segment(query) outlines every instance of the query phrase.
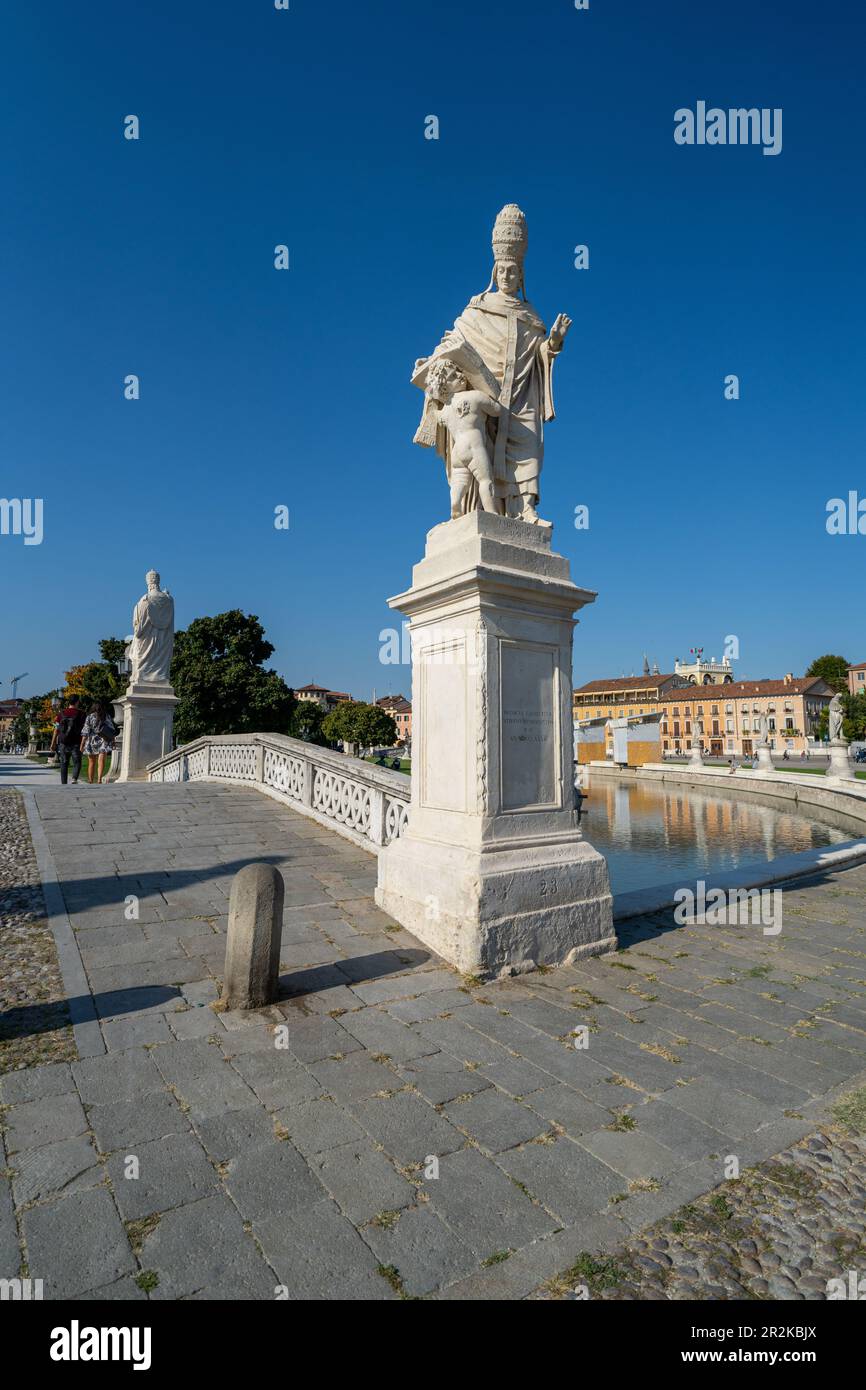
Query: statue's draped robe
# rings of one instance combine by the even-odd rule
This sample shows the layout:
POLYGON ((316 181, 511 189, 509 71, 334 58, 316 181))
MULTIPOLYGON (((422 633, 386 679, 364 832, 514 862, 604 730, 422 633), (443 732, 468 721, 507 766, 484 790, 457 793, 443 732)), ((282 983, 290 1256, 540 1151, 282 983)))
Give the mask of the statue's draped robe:
MULTIPOLYGON (((448 356, 463 366, 471 385, 499 399, 504 408, 499 420, 489 418, 488 427, 496 496, 503 499, 524 494, 539 497, 539 479, 543 458, 543 423, 553 418, 552 367, 555 354, 547 339, 547 329, 529 303, 490 291, 474 297, 430 357, 417 362, 411 381, 424 388, 430 366, 439 357, 448 356)), ((415 442, 436 447, 450 473, 449 442, 445 427, 438 423, 428 398, 415 442)), ((478 506, 477 487, 467 499, 466 511, 478 506)))
POLYGON ((132 683, 149 682, 168 683, 174 636, 174 599, 167 593, 161 591, 145 594, 136 605, 133 614, 132 669, 132 683))

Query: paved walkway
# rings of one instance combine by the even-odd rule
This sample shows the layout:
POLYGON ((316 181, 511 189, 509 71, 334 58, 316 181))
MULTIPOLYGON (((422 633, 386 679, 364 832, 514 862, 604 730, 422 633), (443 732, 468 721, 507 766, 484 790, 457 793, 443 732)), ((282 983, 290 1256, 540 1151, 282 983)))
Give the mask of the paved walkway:
MULTIPOLYGON (((25 756, 7 753, 0 753, 0 787, 8 786, 21 788, 54 785, 60 785, 60 774, 58 765, 48 765, 35 762, 25 756)), ((86 759, 84 759, 83 779, 86 780, 86 759)))
POLYGON ((0 1079, 0 1113, 13 1201, 0 1204, 0 1276, 13 1276, 20 1249, 48 1297, 273 1299, 278 1285, 292 1298, 524 1297, 590 1251, 606 1250, 720 1183, 729 1154, 746 1167, 784 1149, 821 1124, 830 1098, 863 1082, 866 1065, 866 866, 785 890, 782 935, 768 938, 756 928, 673 928, 667 914, 632 922, 616 956, 491 985, 462 980, 377 909, 372 900, 376 860, 343 839, 249 789, 210 785, 57 787, 42 784, 32 794, 43 879, 53 860, 62 892, 47 892, 66 970, 73 933, 89 985, 73 1002, 81 1060, 11 1072, 0 1079), (247 861, 275 862, 286 880, 280 1005, 252 1016, 215 1012, 232 875, 247 861), (588 1026, 588 1048, 575 1049, 573 1032, 588 1026))

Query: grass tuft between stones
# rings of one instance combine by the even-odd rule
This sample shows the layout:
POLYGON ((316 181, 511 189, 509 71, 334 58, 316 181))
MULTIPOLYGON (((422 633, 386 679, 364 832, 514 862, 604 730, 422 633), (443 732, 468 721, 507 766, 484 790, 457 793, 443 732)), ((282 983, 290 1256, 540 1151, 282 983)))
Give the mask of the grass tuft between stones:
POLYGON ((832 1107, 830 1112, 837 1121, 846 1128, 856 1134, 866 1134, 866 1086, 844 1097, 832 1107))
POLYGON ((561 1297, 574 1289, 578 1285, 585 1285, 592 1294, 597 1294, 603 1290, 615 1287, 626 1277, 626 1271, 611 1257, 598 1257, 588 1252, 582 1252, 572 1266, 549 1281, 546 1287, 555 1296, 561 1297))

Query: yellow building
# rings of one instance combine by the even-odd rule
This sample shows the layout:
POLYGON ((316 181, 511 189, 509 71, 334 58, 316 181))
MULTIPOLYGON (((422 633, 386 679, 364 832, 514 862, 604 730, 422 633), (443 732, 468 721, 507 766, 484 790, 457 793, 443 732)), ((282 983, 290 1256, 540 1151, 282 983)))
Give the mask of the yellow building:
POLYGON ((661 728, 662 754, 689 751, 698 740, 704 752, 717 756, 752 756, 761 740, 761 720, 766 716, 770 748, 776 752, 800 753, 807 750, 816 735, 822 710, 829 704, 834 692, 826 682, 816 677, 796 677, 789 673, 781 680, 733 682, 722 686, 674 688, 663 691, 658 704, 663 713, 661 728))
POLYGON ((862 662, 858 664, 848 668, 848 687, 850 695, 866 694, 866 662, 862 662))

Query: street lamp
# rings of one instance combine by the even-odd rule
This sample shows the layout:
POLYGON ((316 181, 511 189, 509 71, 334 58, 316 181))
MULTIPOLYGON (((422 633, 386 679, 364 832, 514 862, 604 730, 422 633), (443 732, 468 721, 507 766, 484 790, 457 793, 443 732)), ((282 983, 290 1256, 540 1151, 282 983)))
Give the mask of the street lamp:
MULTIPOLYGON (((54 716, 55 730, 57 726, 57 719, 61 709, 62 703, 59 695, 55 695, 50 701, 54 716)), ((47 759, 48 763, 53 764, 58 761, 58 755, 55 747, 54 751, 50 751, 47 759)))
POLYGON ((134 637, 130 634, 125 640, 126 644, 124 651, 124 655, 117 661, 116 667, 119 676, 127 676, 131 674, 131 662, 127 655, 130 645, 134 637))
MULTIPOLYGON (((124 735, 124 695, 121 694, 117 699, 112 701, 112 715, 118 734, 114 742, 110 767, 106 780, 111 781, 116 780, 120 770, 122 758, 122 742, 124 735)), ((133 638, 131 633, 125 639, 124 653, 115 664, 119 678, 127 677, 131 674, 132 664, 128 655, 133 638)))

